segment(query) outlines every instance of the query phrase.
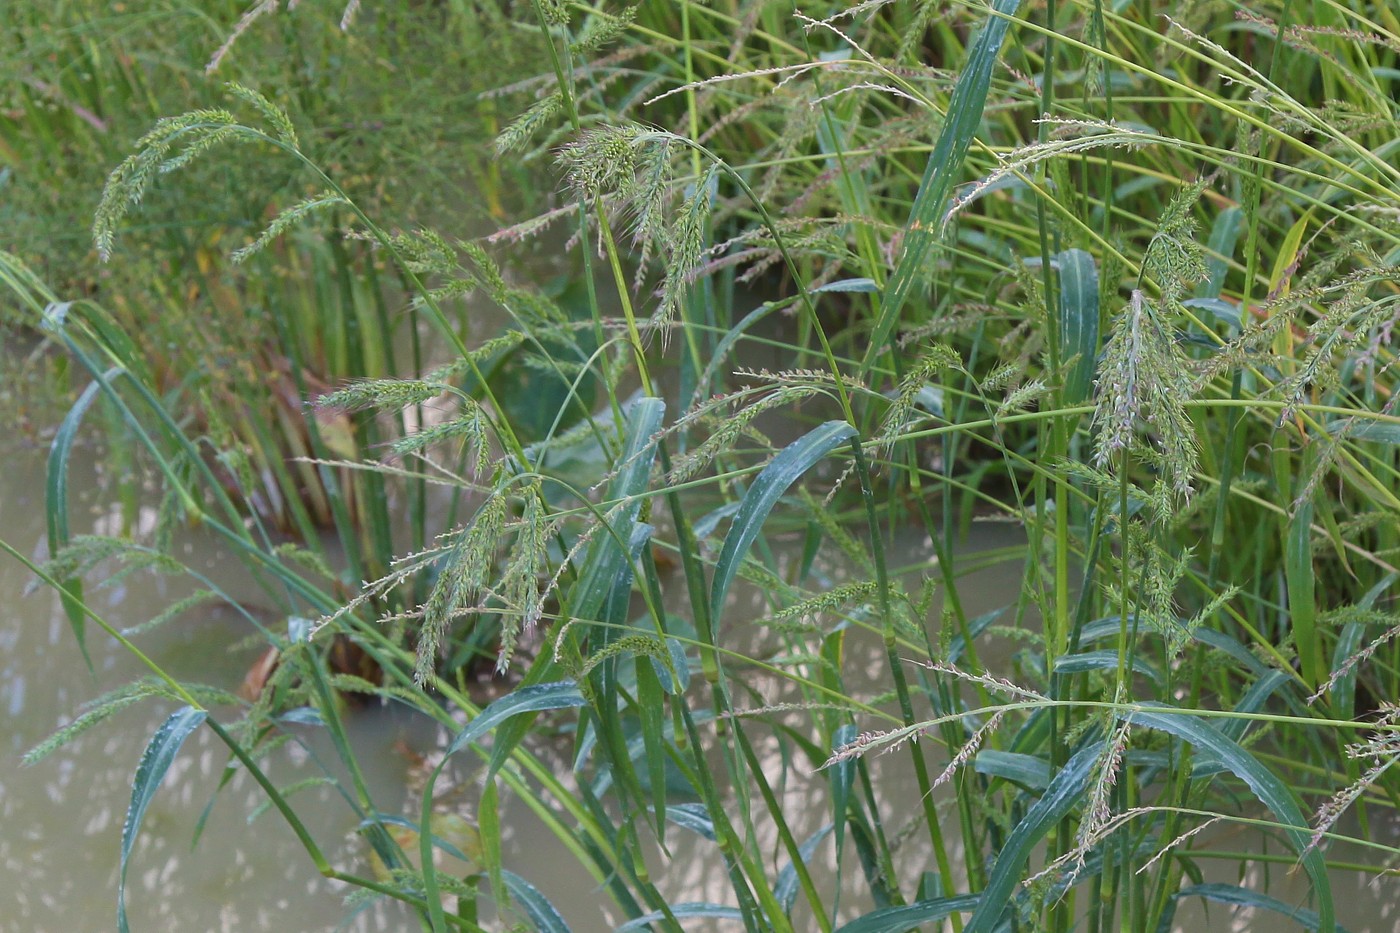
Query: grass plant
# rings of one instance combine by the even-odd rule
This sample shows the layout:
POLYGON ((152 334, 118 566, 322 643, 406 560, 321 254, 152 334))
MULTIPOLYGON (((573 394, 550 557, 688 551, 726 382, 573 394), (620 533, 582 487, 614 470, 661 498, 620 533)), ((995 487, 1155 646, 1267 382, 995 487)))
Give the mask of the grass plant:
MULTIPOLYGON (((1391 608, 1400 508, 1392 334, 1400 309, 1400 23, 1389 3, 889 2, 803 6, 740 0, 624 5, 535 0, 473 13, 452 4, 420 15, 492 24, 543 49, 541 73, 473 100, 479 116, 504 114, 476 184, 519 163, 560 184, 550 209, 481 240, 377 201, 378 182, 341 170, 335 138, 303 123, 320 88, 240 83, 152 126, 108 178, 93 228, 96 251, 120 267, 130 229, 169 209, 163 179, 235 163, 280 195, 230 251, 254 289, 317 283, 305 306, 340 300, 336 319, 270 315, 297 405, 238 404, 209 386, 191 403, 168 385, 186 363, 163 359, 98 298, 64 301, 16 256, 0 267, 24 320, 51 336, 90 382, 53 447, 49 507, 53 561, 35 571, 61 591, 80 643, 93 614, 78 582, 93 569, 170 562, 155 542, 101 541, 71 533, 63 493, 67 439, 97 396, 112 409, 164 489, 163 524, 196 520, 224 538, 278 597, 286 628, 262 630, 282 660, 256 703, 155 677, 96 706, 60 740, 140 695, 179 706, 150 744, 133 781, 130 835, 188 733, 211 727, 302 839, 316 871, 412 906, 425 930, 482 929, 487 901, 503 922, 552 932, 573 920, 502 860, 502 798, 517 798, 555 831, 559 852, 594 876, 620 928, 680 929, 701 917, 751 930, 894 931, 941 923, 958 932, 1170 929, 1179 904, 1197 898, 1281 914, 1308 929, 1339 930, 1332 850, 1349 839, 1373 854, 1365 870, 1389 872, 1398 853, 1374 831, 1396 819, 1400 620, 1391 608), (259 763, 291 718, 331 732, 376 871, 333 866, 259 763), (444 726, 415 814, 382 813, 362 788, 338 692, 410 705, 444 726), (1231 823, 1279 841, 1310 884, 1308 904, 1284 903, 1251 886, 1205 883, 1198 858, 1231 823), (961 593, 968 520, 1018 524, 1025 581, 999 614, 969 618, 961 593), (698 834, 722 856, 730 889, 720 901, 680 902, 664 883, 676 834, 698 834), (503 255, 539 242, 567 245, 577 285, 561 294, 503 272, 503 255), (794 779, 826 787, 827 825, 799 839, 782 788, 794 779), (255 463, 272 472, 303 544, 290 544, 262 519, 255 463), (324 512, 347 547, 345 574, 305 554, 324 512), (485 708, 471 701, 466 680, 484 648, 506 688, 485 708), (335 639, 372 657, 379 681, 329 665, 335 639), (905 757, 916 792, 890 794, 877 752, 905 757), (495 306, 508 324, 490 336, 463 325, 478 302, 495 306), (848 661, 862 638, 879 644, 878 679, 848 661), (566 744, 574 772, 556 775, 542 757, 553 741, 566 744), (762 610, 741 614, 731 597, 741 581, 761 595, 762 610), (400 284, 409 312, 390 324, 388 279, 400 284), (444 503, 449 525, 434 538, 426 516, 444 503), (437 853, 460 856, 467 873, 438 868, 437 853), (926 541, 913 570, 900 548, 926 541)), ((228 53, 287 15, 261 4, 228 53)), ((152 288, 182 293, 197 266, 170 266, 152 288)))

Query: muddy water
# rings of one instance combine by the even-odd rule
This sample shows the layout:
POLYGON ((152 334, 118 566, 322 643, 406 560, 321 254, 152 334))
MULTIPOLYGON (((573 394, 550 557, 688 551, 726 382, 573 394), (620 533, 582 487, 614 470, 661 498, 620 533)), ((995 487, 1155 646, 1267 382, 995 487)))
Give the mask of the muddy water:
MULTIPOLYGON (((0 932, 114 930, 117 856, 132 773, 148 738, 173 707, 153 701, 128 709, 35 766, 21 767, 19 757, 73 715, 80 704, 141 674, 137 665, 97 631, 89 636, 95 673, 85 668, 58 602, 45 590, 21 597, 28 577, 12 560, 0 560, 0 793, 0 932)), ((219 781, 227 757, 204 730, 190 739, 147 815, 126 882, 133 930, 287 931, 336 930, 346 919, 345 891, 319 877, 292 834, 273 813, 247 819, 262 800, 252 782, 237 777, 215 802, 196 846, 193 832, 219 781)), ((576 933, 610 930, 620 920, 596 885, 560 852, 558 841, 518 803, 506 807, 505 847, 509 865, 535 883, 565 914, 576 933)), ((179 676, 232 690, 257 652, 229 650, 249 634, 249 623, 232 613, 205 610, 141 638, 155 661, 179 676)), ((427 749, 442 737, 390 710, 356 714, 351 724, 375 802, 386 813, 406 812, 404 745, 427 749)), ((29 554, 42 554, 44 450, 10 444, 0 479, 0 535, 29 554)), ((677 827, 667 837, 672 859, 651 858, 654 876, 672 902, 729 902, 727 878, 713 845, 677 827)), ((783 762, 761 726, 747 725, 799 841, 823 827, 829 811, 821 779, 783 762)), ((1400 930, 1392 882, 1340 871, 1335 878, 1340 919, 1355 933, 1400 930)), ((358 819, 340 799, 321 787, 298 792, 295 805, 333 862, 363 871, 352 831, 358 819)), ((119 627, 139 624, 188 590, 178 581, 133 577, 118 586, 90 591, 95 607, 119 627)), ((964 577, 961 594, 970 616, 1007 604, 1021 585, 1021 564, 1013 559, 964 577)), ((193 535, 180 543, 183 559, 238 597, 259 601, 252 583, 209 540, 193 535)), ((1183 904, 1178 930, 1236 931, 1295 928, 1280 919, 1194 903, 1183 904)), ((121 518, 94 505, 109 500, 92 468, 75 467, 71 482, 80 499, 73 509, 75 530, 115 531, 121 518)), ((907 800, 910 819, 919 805, 906 754, 870 759, 877 786, 890 800, 907 800)), ((1251 863, 1245 880, 1289 904, 1305 904, 1306 884, 1284 863, 1251 863)), ((320 735, 310 732, 269 764, 273 777, 287 783, 305 776, 309 757, 333 758, 320 735)), ((852 640, 848 677, 853 688, 864 674, 872 685, 885 682, 884 660, 873 638, 852 640)), ((843 890, 842 916, 854 916, 871 907, 854 885, 819 855, 813 870, 821 890, 843 890)), ((344 928, 367 931, 411 929, 417 925, 404 912, 380 906, 355 916, 344 928)), ((1203 844, 1213 849, 1284 854, 1252 835, 1223 833, 1203 844)), ((1014 546, 1015 534, 1000 526, 974 526, 972 550, 1014 546)), ((900 854, 911 878, 931 867, 927 841, 915 835, 900 854)), ((1236 884, 1239 862, 1200 858, 1207 880, 1236 884)), ((749 705, 784 699, 779 685, 755 679, 749 705)), ((760 613, 743 593, 726 618, 738 620, 760 613)), ((760 849, 783 865, 775 837, 759 837, 760 849)), ((942 768, 941 752, 929 749, 931 768, 942 768)), ((691 924, 694 929, 736 929, 736 925, 691 924)))
MULTIPOLYGON (((142 669, 98 630, 88 634, 94 673, 84 665, 61 607, 48 590, 22 596, 29 576, 14 560, 0 560, 0 802, 0 932, 94 931, 114 930, 118 853, 133 771, 150 736, 174 705, 150 700, 122 712, 41 762, 24 768, 19 757, 72 717, 81 704, 142 674, 142 669)), ((191 736, 148 812, 127 874, 128 908, 133 930, 244 931, 331 930, 346 916, 342 893, 318 876, 291 831, 272 813, 247 820, 262 799, 254 784, 240 775, 215 803, 197 845, 192 848, 194 827, 217 786, 228 756, 207 729, 191 736)), ((249 624, 231 612, 204 610, 140 638, 155 662, 182 678, 234 690, 257 652, 228 649, 249 636, 249 624)), ((0 535, 24 552, 42 555, 44 450, 13 447, 2 452, 6 468, 0 476, 0 535)), ((394 744, 429 738, 400 716, 387 712, 358 717, 353 726, 369 782, 381 807, 398 811, 403 801, 404 759, 394 744)), ((180 581, 137 576, 116 587, 89 591, 95 608, 117 627, 136 626, 191 589, 180 581)), ((345 849, 356 819, 341 800, 316 787, 293 797, 319 842, 340 864, 358 857, 345 849)), ((193 537, 180 544, 183 559, 234 594, 257 600, 252 585, 208 539, 193 537)), ((74 465, 73 487, 87 492, 73 508, 74 531, 113 531, 120 527, 119 514, 91 510, 98 480, 91 466, 74 465)), ((304 776, 309 755, 333 759, 319 734, 307 732, 304 748, 291 748, 270 763, 273 775, 286 783, 304 776)), ((370 912, 357 923, 359 929, 398 929, 403 916, 370 912)))

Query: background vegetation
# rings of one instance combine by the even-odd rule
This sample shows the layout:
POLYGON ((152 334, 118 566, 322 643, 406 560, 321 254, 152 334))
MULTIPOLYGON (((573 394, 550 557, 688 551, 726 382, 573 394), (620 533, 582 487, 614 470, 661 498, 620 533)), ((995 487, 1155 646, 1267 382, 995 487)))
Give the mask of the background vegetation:
MULTIPOLYGON (((1384 871, 1396 850, 1370 837, 1394 815, 1400 621, 1389 608, 1398 532, 1393 356, 1400 256, 1400 23, 1388 2, 875 2, 805 6, 733 0, 604 6, 540 0, 524 4, 199 9, 156 5, 97 18, 85 3, 29 9, 10 26, 6 59, 17 76, 4 110, 8 332, 46 341, 47 390, 75 393, 52 444, 49 563, 34 570, 63 592, 79 647, 93 624, 122 639, 81 600, 85 575, 181 569, 167 547, 171 528, 194 522, 223 537, 265 583, 282 620, 256 626, 271 654, 251 697, 153 676, 100 700, 32 758, 140 698, 177 705, 137 769, 123 855, 182 740, 210 727, 304 841, 313 869, 413 907, 426 929, 474 929, 490 914, 545 931, 567 926, 533 883, 501 865, 501 798, 522 800, 607 893, 616 922, 676 930, 690 918, 730 918, 748 929, 897 930, 944 920, 956 930, 1162 929, 1195 897, 1277 911, 1314 930, 1336 928, 1329 870, 1384 871), (157 478, 161 519, 150 539, 82 537, 69 528, 63 478, 75 431, 96 405, 131 479, 157 478), (364 789, 344 727, 351 695, 420 709, 452 736, 428 764, 416 813, 382 813, 364 789), (333 865, 259 764, 308 721, 330 732, 349 778, 331 777, 362 821, 367 865, 333 865), (1224 822, 1262 828, 1310 880, 1311 904, 1285 904, 1247 886, 1204 884, 1199 864, 1224 822), (969 618, 959 594, 968 522, 992 517, 1024 528, 1024 584, 1000 613, 969 618), (699 834, 723 856, 730 890, 716 902, 676 903, 660 886, 676 834, 699 834), (784 789, 796 782, 825 784, 826 826, 798 839, 784 789), (877 750, 907 757, 917 796, 883 793, 877 750), (482 709, 467 686, 484 667, 497 670, 500 696, 482 709), (1362 866, 1328 858, 1348 835, 1372 853, 1362 866), (878 677, 852 663, 861 644, 874 645, 878 677), (730 599, 741 582, 762 594, 758 610, 730 599), (565 748, 572 774, 545 763, 565 748)), ((180 604, 151 624, 180 624, 180 604)))

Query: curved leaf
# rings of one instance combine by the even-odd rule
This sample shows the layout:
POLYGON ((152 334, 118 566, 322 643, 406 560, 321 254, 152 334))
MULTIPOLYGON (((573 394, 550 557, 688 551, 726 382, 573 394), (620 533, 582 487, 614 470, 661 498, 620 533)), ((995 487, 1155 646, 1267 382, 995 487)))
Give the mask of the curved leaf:
MULTIPOLYGON (((433 838, 431 827, 435 784, 449 758, 463 748, 481 739, 499 725, 517 715, 548 710, 583 706, 586 702, 574 681, 562 681, 522 687, 488 705, 449 744, 441 761, 429 776, 422 795, 423 804, 420 816, 420 855, 423 867, 424 891, 433 930, 437 933, 445 933, 446 927, 432 857, 433 838)), ((488 791, 496 785, 488 782, 488 791)))
POLYGON ((839 293, 873 293, 879 290, 877 283, 873 279, 866 277, 850 278, 832 282, 810 289, 810 294, 839 293))
POLYGON ((570 929, 560 913, 542 893, 521 876, 509 871, 502 871, 502 876, 512 899, 521 905, 539 933, 570 933, 570 929))
MULTIPOLYGON (((1073 654, 1063 655, 1055 659, 1054 670, 1058 673, 1069 674, 1082 673, 1090 671, 1116 671, 1119 666, 1119 657, 1117 652, 1112 650, 1097 650, 1073 654)), ((1134 672, 1141 674, 1157 684, 1162 684, 1162 674, 1146 660, 1136 656, 1131 659, 1131 667, 1134 672)))
POLYGON ((511 717, 524 713, 584 706, 585 701, 575 681, 560 681, 552 683, 522 687, 488 705, 454 738, 445 751, 445 757, 454 754, 466 746, 482 738, 498 725, 511 717))
MULTIPOLYGON (((830 774, 832 815, 835 834, 835 848, 838 872, 843 861, 846 823, 849 803, 856 776, 856 761, 848 758, 837 762, 828 769, 830 774)), ((854 724, 846 723, 836 729, 832 738, 832 751, 849 744, 857 738, 858 733, 854 724)))
MULTIPOLYGON (((1234 885, 1215 883, 1197 885, 1186 888, 1172 896, 1176 899, 1197 896, 1220 903, 1274 912, 1279 914, 1311 931, 1323 930, 1321 918, 1315 911, 1291 905, 1270 896, 1234 885)), ((1339 933, 1346 933, 1345 928, 1334 926, 1339 933)))
POLYGON ((981 899, 981 895, 960 895, 917 902, 909 905, 877 909, 837 929, 837 933, 901 933, 920 924, 939 922, 954 913, 973 910, 981 899))
POLYGON ((717 634, 726 596, 740 564, 775 504, 792 484, 829 453, 855 435, 855 429, 845 421, 828 421, 781 450, 756 478, 744 497, 727 533, 716 567, 712 585, 711 604, 714 615, 713 629, 717 634))
MULTIPOLYGON (((790 862, 781 869, 773 890, 774 896, 786 911, 791 911, 795 902, 798 891, 798 879, 796 867, 790 862)), ((807 838, 798 849, 804 864, 810 860, 817 847, 832 831, 834 825, 828 824, 807 838)))
MULTIPOLYGON (((745 917, 739 909, 724 905, 709 903, 683 903, 670 906, 670 912, 676 919, 691 918, 704 918, 742 921, 745 917)), ((665 915, 658 910, 633 919, 616 928, 615 933, 626 933, 633 930, 639 930, 656 921, 665 919, 665 915)))
POLYGON ((607 521, 616 534, 604 529, 597 532, 587 551, 578 581, 570 590, 569 610, 576 618, 596 621, 623 568, 629 567, 626 543, 630 542, 642 504, 641 494, 646 490, 657 449, 655 436, 661 425, 665 405, 661 399, 647 397, 637 400, 628 413, 625 444, 607 494, 610 501, 624 504, 607 515, 607 521))
POLYGON ((1034 848, 1053 826, 1079 802, 1105 745, 1100 740, 1076 752, 1050 782, 1044 794, 1027 812, 1024 818, 1014 827, 993 867, 986 886, 978 897, 977 907, 965 928, 965 933, 990 933, 1005 911, 1034 848))
POLYGON ((983 749, 978 752, 973 761, 973 768, 977 773, 1004 779, 1033 791, 1043 791, 1050 782, 1050 764, 1041 757, 1023 753, 1002 751, 994 749, 983 749))
POLYGON ((206 720, 208 711, 187 706, 173 713, 155 733, 146 748, 135 773, 131 801, 123 827, 118 885, 118 933, 129 933, 124 897, 129 858, 146 812, 162 780, 188 736, 206 720))
MULTIPOLYGON (((1217 216, 1208 239, 1207 248, 1210 254, 1207 259, 1208 279, 1199 285, 1196 291, 1197 297, 1203 299, 1218 298, 1229 270, 1228 263, 1235 251, 1244 214, 1240 207, 1232 206, 1226 208, 1217 216)), ((1237 314, 1234 321, 1238 325, 1239 319, 1237 314)))
POLYGON ((668 805, 666 809, 667 819, 679 826, 690 830, 713 842, 717 839, 715 828, 712 820, 703 804, 687 803, 686 804, 668 805))
MULTIPOLYGON (((105 374, 104 379, 90 382, 64 417, 53 439, 47 463, 45 492, 48 548, 50 556, 56 555, 70 540, 67 492, 67 478, 72 446, 87 411, 102 389, 103 381, 109 382, 121 371, 113 368, 105 374)), ((58 581, 63 588, 62 604, 85 662, 90 672, 93 668, 85 640, 86 613, 82 601, 82 580, 74 579, 58 581)))
POLYGON ((1349 439, 1373 441, 1393 446, 1400 445, 1400 426, 1391 422, 1383 422, 1372 420, 1363 416, 1329 420, 1325 425, 1325 431, 1334 437, 1344 436, 1349 439))
POLYGON ((1212 756, 1243 781, 1280 822, 1282 832, 1300 855, 1303 866, 1312 882, 1319 906, 1320 930, 1331 931, 1335 929, 1334 910, 1329 878, 1321 851, 1310 847, 1311 835, 1307 821, 1289 788, 1244 748, 1207 723, 1164 705, 1161 712, 1139 709, 1125 714, 1122 718, 1135 725, 1142 725, 1169 733, 1212 756))

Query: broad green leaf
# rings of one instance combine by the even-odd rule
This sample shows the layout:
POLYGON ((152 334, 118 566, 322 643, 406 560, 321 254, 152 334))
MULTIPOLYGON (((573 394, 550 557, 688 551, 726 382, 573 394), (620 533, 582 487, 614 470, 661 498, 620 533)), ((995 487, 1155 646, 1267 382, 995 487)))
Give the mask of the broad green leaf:
POLYGON ((1311 831, 1295 797, 1286 785, 1244 748, 1210 725, 1188 714, 1163 706, 1160 711, 1139 709, 1123 715, 1128 722, 1164 731, 1189 743, 1199 750, 1210 754, 1244 782, 1261 802, 1272 812, 1281 825, 1280 830, 1300 855, 1303 866, 1312 882, 1319 909, 1320 929, 1330 932, 1335 929, 1334 912, 1330 881, 1321 851, 1310 847, 1311 831))
MULTIPOLYGON (((482 849, 482 860, 489 879, 493 898, 499 903, 505 898, 506 894, 503 874, 502 827, 499 806, 499 790, 496 782, 488 780, 478 801, 476 822, 482 849)), ((429 859, 430 839, 420 838, 422 858, 429 859)), ((424 875, 435 873, 429 861, 424 861, 424 875)), ((423 825, 431 826, 430 817, 423 825)))
POLYGON ((1213 316, 1230 324, 1233 330, 1238 331, 1241 327, 1241 313, 1237 304, 1218 298, 1194 298, 1182 302, 1183 306, 1189 309, 1206 311, 1213 316))
POLYGON ((1372 420, 1364 417, 1330 420, 1325 425, 1326 432, 1336 438, 1344 433, 1348 439, 1373 441, 1389 445, 1400 445, 1400 425, 1372 420))
POLYGON ((677 638, 668 636, 666 640, 667 652, 670 658, 670 668, 658 658, 649 658, 663 689, 670 695, 682 695, 688 689, 690 678, 690 668, 685 646, 677 638))
MULTIPOLYGON (((787 912, 791 912, 798 892, 798 877, 795 867, 789 862, 779 873, 774 889, 774 896, 787 912)), ((833 826, 828 824, 817 831, 800 845, 799 852, 804 863, 809 862, 818 845, 831 833, 833 826)))
POLYGON ((1308 209, 1289 230, 1278 250, 1269 280, 1269 295, 1287 294, 1288 286, 1301 250, 1305 232, 1312 219, 1313 209, 1308 209))
POLYGON ((1062 364, 1068 367, 1063 374, 1063 404, 1067 406, 1080 405, 1092 395, 1100 338, 1099 286, 1097 269, 1093 256, 1084 250, 1068 249, 1054 256, 1054 266, 1058 270, 1059 292, 1059 351, 1062 364))
MULTIPOLYGON (((431 827, 434 786, 449 758, 458 751, 483 738, 499 725, 515 716, 548 710, 583 706, 586 702, 573 680, 521 687, 493 702, 479 713, 448 745, 442 760, 429 776, 422 797, 422 811, 420 815, 420 856, 422 860, 425 898, 428 904, 431 923, 435 933, 446 933, 446 921, 442 908, 431 851, 433 843, 431 830, 423 831, 423 827, 431 827)), ((488 845, 486 813, 478 815, 482 823, 483 845, 488 845)), ((488 782, 488 794, 495 784, 488 782)))
POLYGON ((148 807, 164 777, 187 737, 207 719, 207 711, 186 706, 172 714, 155 733, 146 748, 135 773, 131 799, 122 833, 118 887, 118 933, 129 933, 124 896, 129 859, 148 807))
MULTIPOLYGON (((1110 650, 1100 650, 1060 656, 1055 660, 1054 669, 1057 673, 1072 674, 1094 671, 1117 671, 1119 664, 1118 652, 1110 650)), ((1132 670, 1145 676, 1156 684, 1162 684, 1162 674, 1145 659, 1136 656, 1131 659, 1132 670)))
MULTIPOLYGON (((966 634, 973 639, 977 638, 1005 613, 1006 608, 1002 607, 979 616, 969 621, 966 628, 966 634)), ((947 653, 947 660, 951 663, 957 663, 962 656, 967 647, 965 639, 963 634, 959 634, 950 641, 947 653)))
MULTIPOLYGON (((739 909, 724 905, 709 903, 681 903, 670 906, 671 915, 678 919, 695 918, 721 920, 744 921, 744 915, 739 909)), ((658 910, 628 921, 615 929, 615 933, 629 933, 629 931, 640 930, 657 921, 665 919, 665 915, 658 910)))
POLYGON ((982 895, 961 895, 917 902, 909 905, 877 909, 837 929, 837 933, 901 933, 924 924, 938 923, 953 914, 973 910, 982 899, 982 895))
POLYGON ((996 0, 972 45, 950 100, 942 128, 931 153, 904 232, 903 254, 885 290, 878 320, 875 325, 860 370, 862 374, 868 373, 885 346, 914 287, 922 279, 930 250, 940 236, 945 207, 972 140, 981 122, 993 70, 1010 23, 1020 4, 1020 0, 996 0))
MULTIPOLYGON (((1172 896, 1178 900, 1188 897, 1200 897, 1220 903, 1274 912, 1314 933, 1325 929, 1318 913, 1302 907, 1291 905, 1270 896, 1234 885, 1215 883, 1197 885, 1180 890, 1172 896)), ((1345 928, 1340 926, 1327 927, 1345 933, 1345 928)))
POLYGON ((1335 673, 1343 668, 1362 646, 1365 626, 1357 621, 1345 624, 1339 633, 1333 655, 1333 682, 1329 693, 1334 715, 1348 719, 1355 716, 1356 670, 1354 666, 1339 675, 1335 673))
POLYGON ((878 287, 873 279, 863 277, 845 279, 829 283, 810 290, 810 294, 839 293, 872 293, 878 291, 878 287))
MULTIPOLYGON (((832 817, 835 830, 835 846, 838 870, 841 865, 844 853, 845 829, 847 821, 847 811, 856 774, 856 761, 848 758, 837 762, 828 769, 831 786, 832 817)), ((858 733, 854 724, 847 723, 842 725, 832 734, 832 751, 853 742, 857 737, 858 733)))
MULTIPOLYGON (((1234 707, 1234 713, 1252 713, 1260 711, 1271 696, 1282 686, 1293 681, 1293 672, 1272 670, 1255 681, 1234 707)), ((1191 775, 1193 779, 1226 770, 1226 765, 1206 751, 1197 755, 1193 762, 1191 775)), ((1251 724, 1251 720, 1244 718, 1227 720, 1219 726, 1220 733, 1235 742, 1242 741, 1245 732, 1251 724)))
POLYGON ((622 568, 628 564, 627 545, 641 508, 641 494, 646 491, 657 448, 654 436, 660 428, 665 405, 661 399, 641 398, 632 407, 628 415, 624 448, 617 465, 617 471, 609 485, 608 500, 622 505, 606 517, 613 534, 607 529, 597 531, 587 551, 578 581, 569 591, 569 612, 578 619, 596 620, 622 568))
POLYGON ((666 815, 669 820, 677 825, 690 830, 711 841, 717 840, 714 824, 708 812, 703 804, 693 803, 670 805, 666 808, 666 815))
MULTIPOLYGON (((1203 626, 1194 629, 1191 636, 1194 640, 1217 650, 1236 661, 1246 670, 1258 676, 1264 676, 1272 670, 1234 637, 1203 626)), ((1108 638, 1118 638, 1121 628, 1121 621, 1117 616, 1089 622, 1081 631, 1081 644, 1087 644, 1108 638)), ((1178 620, 1184 625, 1186 620, 1178 620)))
POLYGON ((650 787, 652 808, 658 844, 665 846, 666 784, 666 741, 664 737, 666 722, 666 704, 660 679, 652 665, 653 657, 636 657, 633 662, 637 681, 637 707, 641 735, 644 743, 646 770, 650 787))
POLYGON ((1049 763, 1040 757, 1024 753, 1008 752, 992 749, 983 749, 974 757, 973 766, 976 772, 1008 780, 1032 791, 1041 792, 1047 787, 1050 781, 1051 769, 1049 763))
MULTIPOLYGON (((1234 206, 1225 209, 1216 217, 1206 246, 1211 254, 1207 259, 1209 278, 1197 287, 1196 296, 1201 299, 1219 298, 1228 272, 1228 262, 1233 255, 1240 231, 1243 213, 1240 207, 1234 206)), ((1238 326, 1238 312, 1236 312, 1236 323, 1238 326)))
POLYGON ((1101 741, 1093 743, 1074 754, 1050 782, 1045 792, 1013 828, 995 862, 986 885, 978 897, 976 909, 965 928, 965 933, 990 933, 1006 910, 1034 848, 1058 821, 1083 799, 1085 789, 1096 766, 1105 744, 1101 741))
MULTIPOLYGON (((596 725, 599 739, 609 751, 609 772, 615 777, 621 790, 633 799, 639 809, 646 810, 647 804, 634 764, 637 756, 629 752, 627 735, 621 717, 623 703, 619 691, 618 656, 604 656, 601 662, 586 676, 594 691, 594 716, 590 721, 596 725)), ((634 575, 633 569, 650 537, 651 526, 638 522, 632 527, 627 550, 622 559, 609 564, 615 572, 599 614, 595 618, 607 624, 589 644, 590 650, 606 651, 613 641, 621 637, 628 622, 634 575)), ((664 754, 659 746, 659 736, 652 736, 644 729, 639 737, 658 761, 664 754)), ((503 763, 502 749, 493 751, 492 772, 503 763)), ((665 802, 653 808, 659 826, 665 802)), ((523 730, 515 728, 512 741, 523 739, 523 730)), ((649 637, 648 642, 655 643, 655 639, 649 637)))
POLYGON ((714 614, 713 631, 718 633, 726 596, 741 563, 775 504, 793 483, 833 450, 855 435, 855 429, 845 421, 828 421, 781 450, 755 479, 745 495, 727 533, 715 570, 712 583, 711 606, 714 614))
POLYGON ((506 720, 519 714, 584 706, 585 701, 576 684, 572 680, 522 687, 494 701, 484 709, 454 738, 445 751, 446 756, 453 755, 468 745, 482 739, 493 729, 506 720))

